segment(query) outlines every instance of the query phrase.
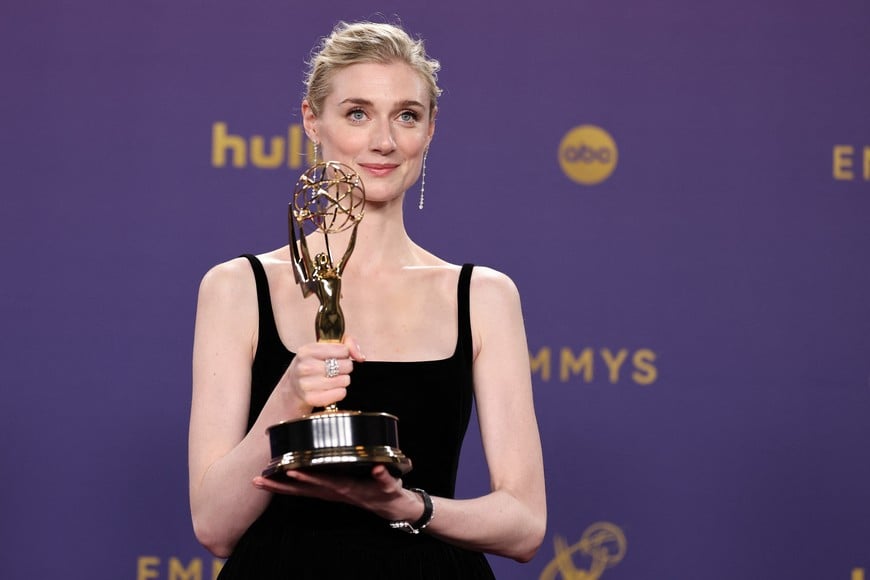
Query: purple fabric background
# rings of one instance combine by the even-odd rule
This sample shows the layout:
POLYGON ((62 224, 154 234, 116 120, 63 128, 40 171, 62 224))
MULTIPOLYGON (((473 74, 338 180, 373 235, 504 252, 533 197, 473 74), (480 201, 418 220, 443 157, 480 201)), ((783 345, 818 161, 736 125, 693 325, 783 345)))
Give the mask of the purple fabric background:
MULTIPOLYGON (((408 208, 408 227, 417 241, 451 261, 489 265, 512 275, 522 292, 531 354, 552 353, 552 375, 535 371, 535 394, 547 469, 549 528, 543 548, 529 565, 490 558, 499 578, 539 578, 555 557, 557 535, 573 547, 595 522, 609 522, 623 531, 628 545, 623 560, 590 579, 856 578, 870 568, 870 177, 863 156, 870 145, 870 4, 863 0, 700 3, 684 0, 626 3, 547 1, 527 6, 468 2, 363 4, 345 1, 305 6, 288 2, 55 2, 5 3, 0 10, 2 208, 0 222, 3 253, 0 436, 0 575, 4 578, 211 578, 212 560, 193 539, 187 506, 186 445, 192 327, 198 280, 211 265, 246 252, 262 252, 286 242, 285 208, 299 169, 212 166, 212 125, 223 121, 234 135, 284 136, 298 118, 303 60, 336 19, 401 19, 442 62, 444 94, 428 164, 426 209, 408 208), (559 169, 559 142, 573 127, 600 126, 614 138, 620 159, 611 177, 596 186, 578 185, 559 169), (594 373, 559 376, 562 349, 577 357, 590 348, 594 373), (655 381, 640 384, 630 357, 644 348, 654 354, 655 381), (854 147, 852 179, 836 178, 832 159, 837 144, 854 147), (629 357, 612 377, 604 351, 629 357)), ((474 430, 463 457, 459 495, 481 494, 488 484, 474 430)), ((591 567, 591 554, 573 553, 576 572, 591 567)))

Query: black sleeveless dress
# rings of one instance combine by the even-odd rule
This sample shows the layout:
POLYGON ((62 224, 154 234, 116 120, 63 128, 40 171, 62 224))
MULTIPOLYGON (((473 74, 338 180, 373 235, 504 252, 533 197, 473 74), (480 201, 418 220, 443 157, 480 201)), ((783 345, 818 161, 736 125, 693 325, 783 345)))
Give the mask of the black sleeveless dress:
MULTIPOLYGON (((220 573, 219 580, 353 579, 493 579, 493 574, 484 554, 452 546, 425 533, 413 535, 391 528, 386 521, 362 509, 340 503, 276 494, 265 511, 242 536, 220 573)), ((463 265, 458 284, 458 339, 454 354, 448 359, 419 362, 388 362, 368 361, 354 365, 352 384, 340 406, 361 411, 385 411, 399 417, 400 448, 412 460, 413 469, 402 477, 405 488, 420 487, 434 496, 453 498, 461 445, 467 428, 472 407, 472 349, 469 310, 469 284, 473 265, 463 265)), ((282 344, 275 324, 266 275, 261 263, 253 255, 245 255, 254 269, 259 303, 259 340, 252 370, 252 390, 248 426, 249 430, 278 381, 295 355, 282 344)))

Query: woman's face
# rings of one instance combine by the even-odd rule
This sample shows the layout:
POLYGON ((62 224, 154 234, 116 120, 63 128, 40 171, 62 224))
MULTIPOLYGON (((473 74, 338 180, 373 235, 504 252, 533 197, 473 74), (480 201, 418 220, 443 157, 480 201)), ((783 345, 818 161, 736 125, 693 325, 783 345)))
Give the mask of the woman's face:
POLYGON ((319 117, 314 115, 307 102, 303 102, 302 110, 306 129, 310 138, 321 144, 322 158, 327 161, 339 161, 348 165, 359 173, 366 191, 367 202, 374 203, 390 201, 398 198, 415 183, 420 174, 423 156, 434 130, 434 123, 430 120, 429 99, 425 83, 418 73, 404 63, 389 64, 363 63, 352 65, 336 72, 331 79, 331 91, 323 103, 319 117))

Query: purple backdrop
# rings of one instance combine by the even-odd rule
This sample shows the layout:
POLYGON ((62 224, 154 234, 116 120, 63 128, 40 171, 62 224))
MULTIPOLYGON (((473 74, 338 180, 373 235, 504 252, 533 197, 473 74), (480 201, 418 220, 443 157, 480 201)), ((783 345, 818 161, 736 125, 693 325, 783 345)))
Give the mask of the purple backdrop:
MULTIPOLYGON (((522 291, 547 473, 549 528, 541 553, 526 566, 491 557, 499 578, 680 579, 784 578, 862 580, 870 575, 870 164, 870 5, 865 0, 609 3, 546 1, 531 8, 469 2, 294 5, 288 2, 92 2, 6 2, 0 10, 2 208, 0 230, 4 253, 2 364, 0 542, 2 578, 211 579, 215 564, 192 536, 187 504, 186 447, 192 326, 198 281, 209 266, 240 254, 269 250, 286 240, 285 214, 302 144, 295 139, 303 64, 313 43, 340 18, 401 19, 443 63, 441 111, 428 165, 426 209, 408 208, 408 226, 417 241, 449 260, 495 266, 513 277, 522 291)), ((489 485, 474 431, 463 456, 459 495, 479 494, 489 485)))

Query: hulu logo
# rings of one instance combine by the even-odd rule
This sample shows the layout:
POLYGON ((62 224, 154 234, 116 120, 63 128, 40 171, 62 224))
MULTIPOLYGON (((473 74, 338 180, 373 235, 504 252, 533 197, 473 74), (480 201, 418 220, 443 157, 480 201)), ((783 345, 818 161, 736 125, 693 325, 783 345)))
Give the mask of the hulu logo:
POLYGON ((290 124, 285 136, 274 136, 268 139, 260 134, 247 137, 230 133, 225 122, 215 122, 212 126, 212 149, 211 162, 213 167, 220 168, 230 166, 238 168, 250 166, 265 169, 276 169, 282 167, 297 169, 309 165, 313 157, 313 145, 303 137, 303 127, 299 124, 290 124))

